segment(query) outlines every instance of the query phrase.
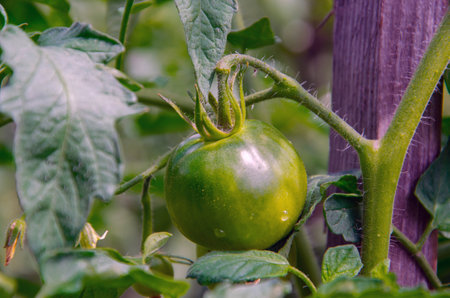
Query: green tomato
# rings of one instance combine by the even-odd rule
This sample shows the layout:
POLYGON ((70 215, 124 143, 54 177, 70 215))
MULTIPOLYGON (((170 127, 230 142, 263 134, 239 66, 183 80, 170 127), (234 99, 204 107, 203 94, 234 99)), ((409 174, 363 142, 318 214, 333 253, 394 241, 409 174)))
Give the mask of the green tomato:
POLYGON ((194 135, 181 143, 172 155, 167 166, 165 178, 165 195, 170 216, 177 227, 188 239, 207 248, 222 250, 266 249, 288 234, 292 229, 299 217, 305 202, 307 182, 305 169, 301 160, 290 142, 274 127, 257 120, 247 120, 240 131, 226 138, 216 141, 205 141, 198 135, 194 135))
MULTIPOLYGON (((151 258, 149 266, 151 272, 157 274, 161 274, 168 277, 173 278, 174 274, 173 266, 171 262, 165 258, 161 256, 156 255, 151 258)), ((161 293, 146 286, 139 283, 133 285, 134 290, 141 295, 148 297, 159 297, 161 293)))

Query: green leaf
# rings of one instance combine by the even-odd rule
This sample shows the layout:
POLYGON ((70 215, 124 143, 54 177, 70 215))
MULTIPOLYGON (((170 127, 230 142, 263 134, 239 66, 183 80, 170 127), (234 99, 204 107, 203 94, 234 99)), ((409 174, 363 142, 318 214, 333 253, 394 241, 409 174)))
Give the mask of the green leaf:
POLYGON ((58 296, 80 293, 84 288, 98 286, 111 289, 120 288, 126 288, 135 283, 140 283, 158 291, 170 297, 179 297, 185 293, 190 286, 184 281, 178 281, 159 275, 152 274, 145 265, 136 265, 122 257, 117 251, 110 249, 95 249, 93 250, 69 250, 57 252, 48 256, 43 260, 41 268, 42 276, 45 282, 44 285, 38 295, 38 297, 58 296))
MULTIPOLYGON (((131 14, 135 14, 140 12, 151 6, 155 4, 155 1, 153 0, 143 0, 145 1, 134 2, 131 10, 131 14)), ((125 9, 123 6, 119 8, 120 13, 124 14, 123 13, 125 9)))
POLYGON ((447 90, 448 93, 450 93, 450 64, 448 64, 446 69, 443 75, 443 77, 447 90))
POLYGON ((229 43, 244 50, 249 49, 253 49, 260 48, 266 46, 276 44, 277 40, 272 30, 269 19, 266 17, 264 17, 243 30, 230 32, 228 35, 227 39, 229 43))
POLYGON ((134 121, 136 128, 140 135, 146 135, 165 134, 181 132, 185 131, 191 128, 184 120, 175 113, 171 111, 160 110, 160 111, 153 109, 145 113, 138 115, 134 118, 134 121))
POLYGON ((68 13, 70 9, 70 5, 68 1, 66 0, 31 0, 34 2, 45 4, 61 12, 68 13))
POLYGON ((434 227, 445 233, 450 233, 450 149, 450 139, 440 155, 430 166, 421 177, 419 180, 415 190, 415 194, 424 207, 432 215, 434 227))
POLYGON ((344 245, 330 248, 326 251, 323 258, 322 267, 322 281, 325 283, 329 282, 341 276, 354 277, 359 273, 363 266, 359 253, 357 249, 354 245, 344 245))
POLYGON ((227 298, 231 297, 236 298, 271 297, 269 298, 283 298, 292 292, 292 285, 288 282, 277 279, 271 279, 265 280, 255 284, 241 284, 235 285, 228 283, 221 284, 216 287, 211 291, 205 294, 204 298, 227 298))
POLYGON ((58 27, 49 29, 43 32, 38 39, 37 42, 40 46, 47 47, 53 46, 72 49, 84 52, 94 61, 98 63, 107 63, 124 50, 123 45, 117 40, 101 32, 94 30, 91 25, 76 22, 70 27, 58 27))
POLYGON ((12 297, 16 291, 17 285, 16 281, 13 279, 0 272, 0 297, 12 297))
MULTIPOLYGON (((339 276, 335 279, 329 282, 323 284, 319 287, 317 293, 313 297, 330 297, 337 298, 366 297, 362 294, 369 293, 373 295, 369 297, 381 297, 375 294, 383 294, 387 292, 382 281, 374 278, 360 277, 339 276)), ((382 297, 386 297, 384 294, 382 297)))
POLYGON ((0 143, 0 165, 12 164, 14 160, 14 157, 10 149, 2 143, 0 143))
POLYGON ((8 20, 6 12, 3 6, 0 3, 0 30, 5 27, 8 22, 8 20))
POLYGON ((188 50, 190 56, 193 63, 199 88, 204 96, 208 95, 213 76, 213 72, 216 64, 223 54, 225 49, 227 35, 231 28, 231 21, 234 14, 237 9, 237 4, 235 0, 175 0, 176 5, 182 22, 184 27, 188 50))
POLYGON ((442 119, 442 126, 441 131, 442 129, 442 134, 447 135, 445 136, 450 136, 450 116, 445 117, 445 115, 442 119))
POLYGON ((327 224, 330 229, 334 234, 341 235, 348 242, 359 242, 361 239, 360 232, 362 228, 362 221, 361 223, 362 215, 362 199, 361 195, 351 194, 334 193, 324 202, 324 213, 327 224))
POLYGON ((131 78, 124 73, 114 68, 106 66, 102 64, 98 64, 97 67, 108 72, 112 75, 125 87, 131 91, 136 92, 141 90, 144 86, 131 78))
POLYGON ((167 242, 172 235, 171 233, 165 232, 158 232, 152 234, 147 237, 144 243, 143 258, 144 263, 147 263, 147 259, 150 257, 167 243, 167 242))
POLYGON ((307 195, 305 205, 300 218, 296 225, 296 229, 300 228, 312 214, 317 204, 326 198, 326 192, 329 186, 334 185, 340 188, 344 191, 352 193, 360 193, 357 187, 357 181, 360 175, 361 175, 359 170, 352 171, 348 171, 339 173, 335 173, 330 175, 317 175, 308 177, 307 195))
POLYGON ((201 285, 206 285, 225 281, 238 282, 253 281, 257 279, 264 278, 280 277, 285 276, 288 272, 289 263, 286 258, 276 253, 269 251, 252 250, 248 251, 236 252, 217 251, 209 253, 202 257, 189 268, 187 277, 197 279, 201 285))
POLYGON ((390 264, 390 259, 386 259, 382 262, 381 262, 371 270, 370 275, 372 277, 382 280, 386 286, 391 287, 389 288, 397 290, 400 288, 396 281, 397 279, 395 273, 391 272, 389 272, 390 264))
POLYGON ((135 102, 135 95, 124 88, 109 74, 98 69, 95 64, 85 53, 66 48, 50 47, 40 47, 34 44, 23 31, 14 26, 7 26, 0 34, 0 46, 3 51, 2 59, 14 72, 7 86, 3 88, 0 97, 0 111, 9 114, 16 124, 15 143, 14 152, 17 169, 16 175, 18 196, 26 216, 28 241, 34 254, 39 257, 46 250, 63 247, 73 247, 84 224, 93 198, 99 198, 106 201, 111 198, 121 178, 121 164, 117 134, 114 128, 115 119, 136 112, 129 105, 135 102))
POLYGON ((328 283, 323 284, 318 288, 318 292, 312 297, 319 298, 329 297, 332 298, 350 298, 354 297, 363 298, 379 298, 377 297, 390 298, 398 297, 407 298, 449 297, 450 291, 434 291, 432 292, 426 289, 420 287, 416 288, 403 288, 399 290, 394 289, 384 284, 382 280, 360 276, 352 278, 346 276, 342 276, 328 283))

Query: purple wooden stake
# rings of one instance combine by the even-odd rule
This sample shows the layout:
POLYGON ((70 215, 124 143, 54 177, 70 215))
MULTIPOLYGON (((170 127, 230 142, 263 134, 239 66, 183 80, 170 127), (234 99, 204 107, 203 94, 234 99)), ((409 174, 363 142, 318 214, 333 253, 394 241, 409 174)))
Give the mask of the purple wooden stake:
MULTIPOLYGON (((335 0, 334 9, 335 17, 334 32, 332 108, 358 131, 370 138, 380 138, 385 133, 403 93, 423 54, 445 13, 448 6, 447 0, 416 0, 412 1, 384 0, 361 1, 357 0, 335 0)), ((440 149, 440 130, 442 110, 442 94, 434 93, 408 151, 395 200, 393 221, 395 226, 405 233, 412 241, 416 242, 424 229, 429 217, 413 194, 417 180, 438 154, 440 149)), ((425 276, 410 256, 395 239, 391 239, 389 254, 391 261, 391 270, 397 274, 399 284, 403 286, 414 286, 425 282, 425 276)), ((329 172, 335 172, 359 167, 357 155, 342 138, 332 131, 330 137, 330 157, 329 172)), ((422 249, 432 266, 436 269, 437 253, 437 234, 433 233, 422 249)), ((329 233, 328 246, 333 246, 343 243, 343 239, 329 233)))

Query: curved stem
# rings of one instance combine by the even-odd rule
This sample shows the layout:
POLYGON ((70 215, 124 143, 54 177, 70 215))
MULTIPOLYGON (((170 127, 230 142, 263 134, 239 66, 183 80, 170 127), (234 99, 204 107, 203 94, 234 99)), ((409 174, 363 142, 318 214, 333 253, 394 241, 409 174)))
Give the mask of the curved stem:
MULTIPOLYGON (((124 44, 130 15, 134 0, 127 0, 125 5, 125 9, 122 17, 120 30, 119 37, 119 41, 123 44, 124 44)), ((116 64, 116 68, 120 70, 124 67, 123 66, 124 53, 122 53, 117 57, 116 64)))
POLYGON ((158 159, 157 162, 145 171, 126 182, 122 184, 116 189, 115 194, 116 195, 120 194, 149 177, 159 170, 165 167, 173 151, 172 149, 171 151, 167 153, 158 159))
POLYGON ((225 131, 231 127, 232 119, 230 109, 230 103, 228 99, 227 93, 228 83, 228 77, 232 69, 224 69, 226 70, 217 71, 218 89, 218 97, 219 101, 218 106, 218 126, 225 131))
POLYGON ((421 250, 427 239, 434 229, 433 221, 431 220, 430 220, 421 236, 417 242, 416 245, 418 250, 421 250))
POLYGON ((361 253, 364 266, 361 273, 370 275, 371 270, 388 258, 394 200, 398 182, 407 150, 429 100, 442 73, 447 65, 450 54, 450 15, 448 12, 442 24, 430 43, 398 107, 391 123, 384 137, 379 141, 374 142, 373 152, 363 152, 360 156, 360 162, 363 175, 365 195, 364 199, 363 230, 364 232, 361 253))
POLYGON ((302 280, 308 287, 311 291, 312 294, 314 294, 318 291, 312 281, 308 278, 308 276, 296 268, 292 266, 288 266, 288 271, 296 276, 302 280))
POLYGON ((436 289, 442 288, 442 284, 431 266, 421 251, 421 249, 416 245, 404 234, 398 229, 395 226, 392 233, 395 238, 404 246, 407 251, 411 253, 412 256, 416 261, 424 273, 431 285, 436 289))
POLYGON ((142 232, 141 251, 144 251, 144 247, 145 241, 149 235, 151 235, 153 231, 152 217, 152 213, 151 198, 149 193, 149 189, 152 176, 150 176, 144 180, 141 197, 142 213, 143 214, 142 219, 142 232))
MULTIPOLYGON (((323 105, 319 100, 310 94, 294 79, 284 74, 262 61, 247 55, 235 54, 226 56, 219 61, 216 67, 217 74, 230 72, 231 67, 238 64, 249 65, 268 74, 274 80, 275 84, 272 88, 259 92, 251 97, 247 97, 251 104, 257 102, 275 97, 287 98, 298 102, 303 105, 314 113, 327 123, 341 135, 345 139, 359 152, 361 151, 364 146, 369 145, 369 141, 361 135, 336 114, 328 108, 323 105)), ((220 90, 222 84, 226 83, 222 80, 218 80, 220 90)))

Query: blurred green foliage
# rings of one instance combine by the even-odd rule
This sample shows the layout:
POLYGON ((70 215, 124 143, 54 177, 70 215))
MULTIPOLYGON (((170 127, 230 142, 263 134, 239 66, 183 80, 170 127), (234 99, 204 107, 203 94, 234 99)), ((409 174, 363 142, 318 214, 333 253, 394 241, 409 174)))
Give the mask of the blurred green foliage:
MULTIPOLYGON (((233 29, 240 30, 264 17, 269 18, 273 32, 281 42, 260 49, 248 50, 248 54, 265 60, 302 82, 326 104, 330 106, 330 92, 332 61, 332 19, 320 28, 316 28, 332 8, 332 0, 248 0, 239 2, 239 12, 235 17, 233 29)), ((129 34, 126 42, 125 73, 148 88, 139 92, 137 96, 157 99, 156 93, 161 93, 183 106, 194 106, 187 92, 194 92, 194 77, 193 68, 187 52, 182 25, 173 1, 159 0, 131 17, 129 34)), ((118 125, 121 138, 125 168, 125 179, 129 179, 148 168, 161 155, 177 144, 193 131, 174 113, 156 106, 148 106, 148 112, 121 120, 118 125)), ((95 28, 117 37, 124 0, 71 0, 66 2, 70 5, 69 11, 50 5, 51 1, 15 0, 0 0, 8 14, 10 24, 21 24, 27 32, 37 32, 56 26, 68 26, 73 20, 92 24, 95 28)), ((328 155, 328 127, 298 104, 281 100, 274 100, 248 107, 249 118, 257 118, 271 123, 283 132, 292 142, 302 157, 309 175, 326 172, 328 155)), ((101 234, 105 230, 110 231, 105 240, 98 242, 99 246, 112 247, 124 254, 135 255, 139 254, 141 226, 140 188, 138 186, 117 197, 109 204, 96 201, 92 209, 89 221, 101 234)), ((9 223, 21 214, 15 190, 12 150, 14 123, 0 128, 0 198, 2 205, 0 209, 0 231, 5 231, 9 223)), ((195 258, 195 246, 181 236, 171 224, 165 206, 163 173, 159 173, 152 181, 150 191, 152 198, 155 231, 169 231, 175 234, 164 249, 168 253, 195 258)), ((9 267, 2 267, 2 271, 11 276, 40 284, 35 262, 27 249, 18 251, 9 267)), ((245 81, 246 94, 269 86, 270 80, 262 75, 248 71, 245 81)), ((179 264, 175 269, 175 277, 184 278, 187 267, 179 264)), ((194 286, 189 293, 190 297, 198 297, 200 289, 194 286)), ((324 245, 323 237, 315 235, 317 248, 324 245)), ((136 297, 130 289, 123 297, 136 297)), ((228 46, 227 54, 236 51, 232 46, 228 46)))

